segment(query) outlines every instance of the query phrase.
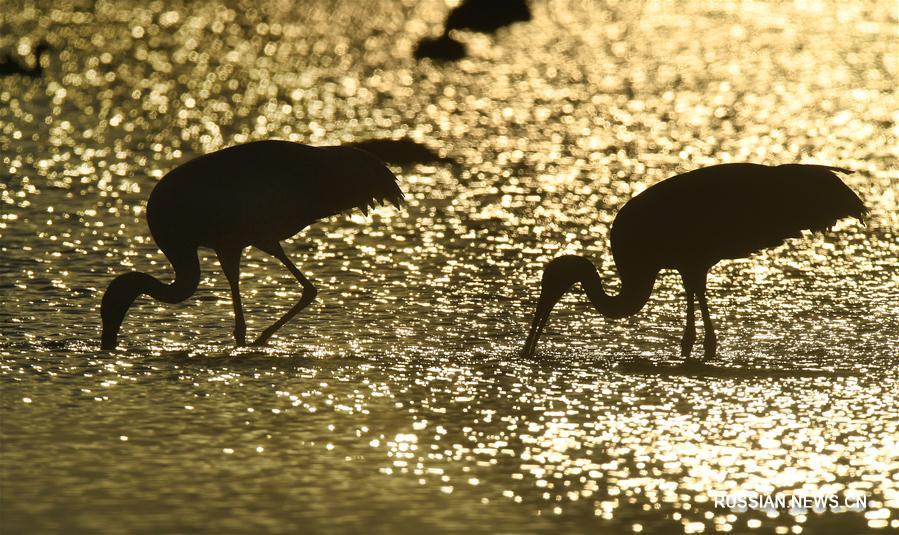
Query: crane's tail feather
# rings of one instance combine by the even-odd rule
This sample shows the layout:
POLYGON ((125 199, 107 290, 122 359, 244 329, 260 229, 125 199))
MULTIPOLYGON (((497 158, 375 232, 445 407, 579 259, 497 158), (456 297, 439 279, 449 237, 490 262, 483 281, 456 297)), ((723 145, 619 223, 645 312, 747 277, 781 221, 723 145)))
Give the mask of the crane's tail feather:
POLYGON ((794 204, 793 211, 798 229, 807 229, 814 232, 830 230, 838 220, 849 217, 857 219, 863 223, 868 210, 857 194, 844 183, 836 173, 851 174, 851 170, 832 166, 797 164, 788 164, 777 167, 789 175, 789 180, 780 182, 785 188, 795 190, 789 198, 798 199, 806 196, 806 202, 794 204), (814 192, 814 198, 808 199, 808 192, 814 192))
POLYGON ((323 184, 322 191, 330 191, 334 180, 340 181, 339 196, 333 200, 332 211, 336 212, 358 208, 367 216, 373 208, 382 205, 391 204, 399 208, 403 203, 405 195, 397 183, 397 178, 390 169, 375 156, 363 150, 345 146, 336 147, 320 147, 319 150, 326 150, 338 163, 331 167, 340 170, 339 176, 328 176, 323 184))
POLYGON ((389 173, 394 177, 392 181, 382 184, 378 184, 367 194, 367 198, 363 196, 361 204, 357 205, 360 210, 366 215, 373 209, 379 206, 390 204, 398 208, 404 203, 405 195, 396 183, 396 177, 389 173))
POLYGON ((815 167, 819 168, 826 169, 833 172, 838 172, 844 174, 853 174, 854 171, 839 167, 831 166, 816 165, 810 164, 809 167, 815 167))

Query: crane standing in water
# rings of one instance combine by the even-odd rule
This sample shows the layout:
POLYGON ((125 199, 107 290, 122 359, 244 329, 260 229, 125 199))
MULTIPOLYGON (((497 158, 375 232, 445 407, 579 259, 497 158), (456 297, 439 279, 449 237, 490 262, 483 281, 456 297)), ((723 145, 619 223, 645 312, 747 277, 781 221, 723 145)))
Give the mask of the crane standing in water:
POLYGON ((145 294, 165 303, 177 303, 190 297, 199 286, 200 272, 197 249, 202 246, 213 248, 231 288, 235 319, 234 336, 238 346, 245 345, 246 329, 239 290, 239 263, 244 249, 253 246, 279 259, 304 287, 301 299, 275 323, 261 333, 252 344, 261 346, 283 325, 313 301, 317 292, 314 286, 289 259, 279 243, 316 221, 356 207, 367 213, 370 207, 386 202, 399 206, 404 197, 392 172, 376 158, 364 151, 347 147, 312 147, 291 142, 270 140, 249 143, 228 148, 186 162, 163 177, 151 192, 147 205, 147 220, 152 236, 175 270, 175 281, 166 285, 150 275, 138 272, 126 273, 115 278, 106 290, 101 303, 102 332, 101 347, 108 350, 116 348, 119 329, 129 308, 138 296, 145 294))
POLYGON ((802 230, 828 231, 839 218, 852 217, 862 220, 867 211, 861 199, 834 174, 850 172, 836 167, 794 164, 775 167, 744 163, 711 166, 672 177, 649 188, 626 203, 616 216, 611 231, 611 248, 621 283, 620 293, 611 297, 604 290, 598 272, 590 260, 580 256, 566 255, 553 260, 545 267, 538 304, 522 355, 531 356, 552 309, 562 296, 575 284, 580 283, 591 303, 602 314, 616 319, 638 313, 649 299, 658 271, 666 268, 675 269, 680 273, 687 295, 687 321, 681 345, 681 356, 689 358, 695 339, 694 297, 699 303, 703 322, 705 358, 715 357, 717 342, 706 298, 706 279, 708 271, 722 259, 746 257, 759 250, 779 245, 789 238, 800 237, 802 230))

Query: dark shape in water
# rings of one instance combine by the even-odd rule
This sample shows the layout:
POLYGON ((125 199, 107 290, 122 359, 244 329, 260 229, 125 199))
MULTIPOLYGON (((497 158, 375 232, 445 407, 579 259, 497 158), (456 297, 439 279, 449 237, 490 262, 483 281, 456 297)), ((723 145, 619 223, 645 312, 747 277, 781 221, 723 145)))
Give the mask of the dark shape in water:
POLYGON ((414 52, 414 58, 419 59, 428 58, 440 61, 446 61, 448 62, 460 60, 466 56, 466 46, 445 34, 437 38, 424 38, 418 44, 414 52))
POLYGON ((33 78, 39 78, 43 73, 43 67, 41 63, 41 57, 49 50, 49 46, 46 42, 41 42, 34 48, 34 67, 28 67, 23 65, 11 57, 7 54, 0 61, 0 76, 22 75, 33 78))
POLYGON ((690 359, 676 365, 655 363, 642 357, 638 357, 632 360, 620 363, 613 368, 614 372, 630 375, 650 375, 716 378, 747 379, 766 378, 809 377, 839 377, 858 376, 857 372, 844 370, 802 369, 776 369, 743 367, 717 366, 690 359))
POLYGON ((470 30, 485 33, 494 33, 500 28, 516 22, 523 22, 531 20, 531 13, 526 0, 467 0, 451 11, 445 23, 445 32, 456 29, 470 30))
POLYGON ((148 274, 133 272, 116 277, 106 290, 101 305, 102 349, 115 349, 121 324, 132 303, 139 295, 146 294, 162 302, 177 303, 186 299, 195 292, 201 278, 197 250, 201 245, 214 249, 231 288, 235 317, 234 337, 238 345, 244 345, 246 331, 239 291, 239 263, 244 248, 253 246, 279 259, 304 287, 301 299, 282 317, 259 335, 253 345, 263 345, 284 324, 314 300, 317 290, 285 254, 279 242, 292 236, 316 221, 356 207, 367 213, 370 207, 387 202, 400 206, 404 196, 392 172, 368 152, 348 147, 312 147, 291 142, 270 140, 234 146, 186 162, 165 175, 151 192, 147 205, 147 220, 152 236, 175 270, 175 281, 166 285, 148 274))
POLYGON ((531 13, 526 0, 468 0, 452 10, 445 21, 443 33, 439 38, 424 38, 418 43, 413 55, 417 59, 429 58, 441 61, 456 61, 465 57, 466 49, 464 45, 448 36, 451 30, 468 30, 485 33, 494 33, 500 28, 516 22, 531 21, 531 13))
POLYGON ((401 165, 420 163, 428 163, 451 162, 450 158, 444 158, 426 145, 417 142, 409 138, 395 139, 373 139, 350 143, 343 145, 367 151, 387 163, 401 165))
POLYGON ((580 283, 594 307, 607 317, 618 318, 637 314, 649 299, 658 271, 668 268, 679 270, 687 294, 687 321, 681 345, 683 358, 689 358, 695 339, 694 296, 699 301, 705 332, 704 342, 705 358, 715 357, 717 343, 705 296, 707 272, 721 259, 745 257, 762 249, 779 245, 789 238, 800 237, 802 230, 826 231, 839 219, 847 217, 862 219, 867 210, 857 195, 842 182, 835 172, 850 173, 844 169, 815 165, 790 164, 773 167, 754 164, 725 164, 700 169, 672 177, 649 188, 626 203, 616 216, 611 231, 611 248, 621 283, 621 291, 613 297, 605 293, 597 270, 590 260, 580 256, 566 255, 553 260, 545 267, 538 304, 522 356, 534 354, 539 337, 555 304, 575 284, 580 283))

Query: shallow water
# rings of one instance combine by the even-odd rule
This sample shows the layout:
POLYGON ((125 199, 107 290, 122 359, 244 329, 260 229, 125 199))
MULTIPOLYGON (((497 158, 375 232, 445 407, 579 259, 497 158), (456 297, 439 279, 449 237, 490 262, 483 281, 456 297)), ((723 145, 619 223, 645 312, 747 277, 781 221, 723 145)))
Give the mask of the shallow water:
MULTIPOLYGON (((157 2, 108 2, 40 7, 16 2, 0 16, 0 49, 26 54, 43 37, 53 46, 43 79, 0 78, 0 293, 3 336, 0 346, 0 525, 10 532, 310 531, 731 532, 820 533, 899 529, 899 372, 899 248, 896 8, 891 2, 816 2, 778 3, 584 2, 534 1, 534 20, 488 35, 460 34, 472 57, 457 64, 439 65, 410 59, 418 38, 437 34, 447 8, 440 2, 266 2, 263 8, 157 2), (427 144, 456 162, 394 168, 409 199, 405 209, 331 218, 304 231, 284 247, 319 289, 319 301, 277 334, 266 350, 232 350, 230 292, 212 251, 201 250, 204 278, 195 297, 174 307, 143 300, 128 315, 116 353, 97 352, 100 296, 114 274, 137 268, 170 281, 170 268, 148 234, 143 209, 154 182, 183 159, 241 141, 277 137, 321 145, 404 134, 427 144), (871 209, 866 227, 847 220, 826 236, 810 235, 744 260, 723 262, 709 275, 710 299, 719 334, 718 365, 743 371, 688 376, 621 373, 614 366, 638 356, 659 363, 676 362, 685 304, 677 274, 664 272, 646 309, 628 320, 604 320, 574 293, 554 313, 535 362, 517 358, 536 298, 540 266, 563 251, 592 255, 614 281, 607 231, 617 209, 634 194, 677 172, 726 161, 825 163, 857 171, 845 179, 871 209), (736 491, 865 494, 868 512, 736 512, 713 508, 713 497, 736 491), (769 369, 833 371, 770 377, 769 369)), ((251 337, 299 298, 299 287, 278 262, 253 249, 244 257, 242 287, 251 337)))

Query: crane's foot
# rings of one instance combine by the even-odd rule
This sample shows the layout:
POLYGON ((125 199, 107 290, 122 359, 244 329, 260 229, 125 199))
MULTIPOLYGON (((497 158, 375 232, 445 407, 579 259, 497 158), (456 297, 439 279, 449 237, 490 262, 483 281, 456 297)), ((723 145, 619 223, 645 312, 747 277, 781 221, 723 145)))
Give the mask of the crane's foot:
POLYGON ((250 345, 254 347, 262 347, 266 346, 269 339, 271 335, 269 334, 263 333, 253 341, 250 345))
POLYGON ((687 357, 680 366, 684 369, 689 369, 702 368, 704 365, 704 360, 699 358, 691 357, 687 357))

